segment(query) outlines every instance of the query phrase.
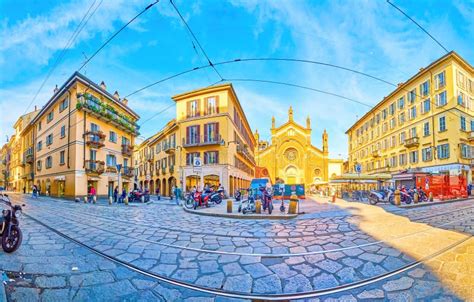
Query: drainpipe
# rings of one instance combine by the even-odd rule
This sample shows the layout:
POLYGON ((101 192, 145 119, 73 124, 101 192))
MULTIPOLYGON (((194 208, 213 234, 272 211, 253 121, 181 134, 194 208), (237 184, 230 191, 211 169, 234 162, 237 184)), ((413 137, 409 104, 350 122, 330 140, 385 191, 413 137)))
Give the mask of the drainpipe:
POLYGON ((70 168, 70 128, 71 110, 71 93, 69 89, 68 92, 69 95, 68 100, 68 108, 69 106, 68 115, 68 139, 67 156, 67 166, 69 170, 70 168))
POLYGON ((85 169, 86 151, 86 146, 85 135, 84 135, 86 131, 86 113, 84 110, 83 115, 84 115, 83 122, 84 122, 83 125, 83 168, 85 169))

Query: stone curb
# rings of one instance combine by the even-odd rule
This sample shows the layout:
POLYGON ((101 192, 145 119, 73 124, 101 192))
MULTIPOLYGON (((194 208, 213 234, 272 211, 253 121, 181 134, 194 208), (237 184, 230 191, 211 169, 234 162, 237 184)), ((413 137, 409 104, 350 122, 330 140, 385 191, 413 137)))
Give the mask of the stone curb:
POLYGON ((289 219, 293 219, 297 217, 299 215, 295 214, 291 214, 283 216, 284 215, 274 215, 250 214, 246 214, 222 213, 212 213, 192 210, 185 207, 183 207, 183 211, 190 213, 205 216, 219 217, 223 218, 242 219, 268 219, 272 220, 289 219))
POLYGON ((459 199, 455 199, 443 201, 425 202, 415 204, 403 205, 399 206, 399 208, 414 208, 428 206, 443 204, 451 203, 456 202, 464 201, 469 200, 474 200, 473 198, 461 198, 459 199))

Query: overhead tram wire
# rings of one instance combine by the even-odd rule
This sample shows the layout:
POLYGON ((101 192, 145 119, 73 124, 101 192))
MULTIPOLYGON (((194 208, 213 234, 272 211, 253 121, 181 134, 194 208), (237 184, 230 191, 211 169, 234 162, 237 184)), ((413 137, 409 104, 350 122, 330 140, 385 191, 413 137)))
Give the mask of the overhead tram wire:
POLYGON ((416 25, 424 32, 444 50, 447 52, 445 53, 449 53, 448 49, 445 47, 433 36, 424 28, 417 22, 401 9, 397 6, 388 0, 386 0, 388 4, 389 4, 401 13, 410 20, 416 25))
POLYGON ((172 5, 189 32, 192 36, 199 47, 206 58, 209 64, 213 69, 219 77, 222 81, 223 79, 223 78, 219 71, 217 69, 212 62, 204 49, 194 33, 184 18, 181 14, 179 10, 173 1, 174 0, 170 0, 171 5, 172 5))
POLYGON ((146 7, 144 9, 125 24, 117 31, 110 37, 92 54, 81 66, 77 71, 81 71, 98 53, 106 46, 122 31, 130 24, 138 18, 149 9, 155 5, 160 1, 156 0, 156 1, 150 4, 146 7))
MULTIPOLYGON (((213 64, 216 66, 219 65, 233 64, 234 63, 256 61, 275 61, 298 62, 302 63, 320 65, 330 67, 347 71, 367 77, 397 88, 399 87, 398 85, 382 78, 363 72, 357 70, 342 66, 325 62, 302 59, 284 58, 274 58, 268 57, 266 58, 240 58, 218 62, 213 64)), ((194 71, 211 67, 210 65, 205 65, 203 66, 195 67, 175 74, 170 76, 147 85, 125 96, 128 97, 140 92, 153 86, 184 74, 190 73, 194 71)), ((437 106, 435 102, 431 100, 431 98, 424 97, 416 93, 414 94, 421 100, 428 99, 431 105, 437 106)), ((455 113, 451 111, 446 111, 458 118, 459 116, 455 113)), ((406 92, 411 92, 407 88, 403 87, 402 90, 406 92)), ((220 82, 226 81, 222 79, 211 85, 212 86, 220 82)), ((371 109, 377 105, 370 105, 371 109)), ((306 87, 310 90, 314 88, 306 87)), ((332 94, 331 91, 327 93, 332 94)), ((347 99, 346 97, 342 96, 343 98, 347 99)), ((291 84, 287 86, 291 86, 291 84)), ((365 106, 368 104, 364 104, 365 106)))
POLYGON ((46 83, 58 65, 65 55, 67 50, 72 44, 89 20, 90 18, 95 12, 102 2, 98 5, 94 11, 89 15, 89 13, 95 4, 97 0, 94 0, 92 4, 89 7, 74 31, 64 46, 50 70, 48 72, 45 78, 38 89, 33 98, 26 108, 23 114, 26 114, 28 110, 33 103, 36 99, 46 83), (86 21, 86 17, 89 16, 86 21))

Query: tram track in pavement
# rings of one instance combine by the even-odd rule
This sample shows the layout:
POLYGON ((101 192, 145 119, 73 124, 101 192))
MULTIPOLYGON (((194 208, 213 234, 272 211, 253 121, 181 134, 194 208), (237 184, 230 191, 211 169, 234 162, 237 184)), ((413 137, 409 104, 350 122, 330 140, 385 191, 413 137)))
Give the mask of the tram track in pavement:
POLYGON ((188 282, 169 277, 144 269, 113 256, 108 255, 95 248, 77 240, 25 213, 26 217, 56 234, 78 245, 103 258, 120 265, 142 275, 177 287, 217 296, 240 299, 275 301, 305 299, 319 297, 327 295, 336 294, 370 285, 404 273, 421 265, 425 262, 433 259, 452 249, 461 245, 472 237, 467 237, 457 241, 437 251, 418 260, 409 263, 397 269, 372 277, 334 287, 324 289, 307 291, 296 293, 268 294, 252 293, 248 293, 226 290, 198 285, 188 282))
POLYGON ((435 226, 431 226, 427 228, 400 236, 361 244, 325 250, 325 249, 314 251, 287 253, 258 253, 252 252, 252 253, 232 251, 215 250, 199 248, 162 242, 123 234, 112 230, 103 228, 96 225, 86 224, 85 221, 87 214, 81 217, 81 215, 69 213, 68 221, 71 221, 70 216, 75 216, 77 219, 72 221, 85 226, 84 229, 89 229, 93 228, 118 236, 144 242, 181 250, 187 250, 202 253, 225 255, 273 258, 286 258, 324 254, 347 251, 347 250, 364 248, 372 246, 385 244, 413 236, 430 232, 442 227, 448 226, 458 222, 464 221, 468 219, 472 219, 472 217, 467 217, 463 219, 455 219, 435 226))

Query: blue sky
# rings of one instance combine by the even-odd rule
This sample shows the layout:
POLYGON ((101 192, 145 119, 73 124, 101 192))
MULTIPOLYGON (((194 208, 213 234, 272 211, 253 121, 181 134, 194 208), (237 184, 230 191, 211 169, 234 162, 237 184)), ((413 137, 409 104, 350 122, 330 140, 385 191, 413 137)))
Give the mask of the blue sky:
MULTIPOLYGON (((275 57, 315 60, 345 66, 378 76, 394 83, 403 82, 415 73, 418 69, 443 55, 444 51, 408 20, 382 0, 358 1, 239 1, 180 1, 176 0, 177 5, 187 20, 211 59, 216 62, 239 58, 275 57)), ((13 133, 12 126, 18 116, 23 113, 62 49, 91 4, 98 8, 66 54, 61 64, 57 67, 34 103, 41 108, 51 96, 54 86, 62 84, 84 61, 84 56, 90 56, 110 35, 152 1, 99 0, 75 1, 52 1, 0 0, 0 143, 5 143, 5 136, 13 133)), ((188 33, 167 0, 162 0, 118 36, 98 55, 82 71, 96 83, 104 80, 112 93, 117 89, 122 97, 152 82, 181 71, 205 64, 204 56, 194 50, 188 33)), ((272 115, 276 115, 277 125, 285 122, 289 105, 293 105, 296 121, 304 125, 307 115, 312 118, 313 144, 320 147, 322 130, 328 129, 331 157, 345 157, 347 153, 347 139, 344 133, 369 108, 334 97, 300 89, 261 83, 235 82, 234 86, 253 129, 258 129, 264 139, 268 139, 272 115)), ((298 63, 276 62, 241 62, 217 67, 224 78, 249 78, 287 82, 329 91, 374 105, 393 90, 391 86, 351 73, 327 67, 298 63)), ((414 18, 450 50, 454 50, 474 65, 474 0, 434 1, 393 0, 393 2, 414 18)), ((129 104, 144 120, 173 103, 169 96, 208 85, 220 80, 210 68, 157 85, 130 98, 129 104)), ((151 136, 176 114, 173 108, 142 125, 142 136, 151 136)))

